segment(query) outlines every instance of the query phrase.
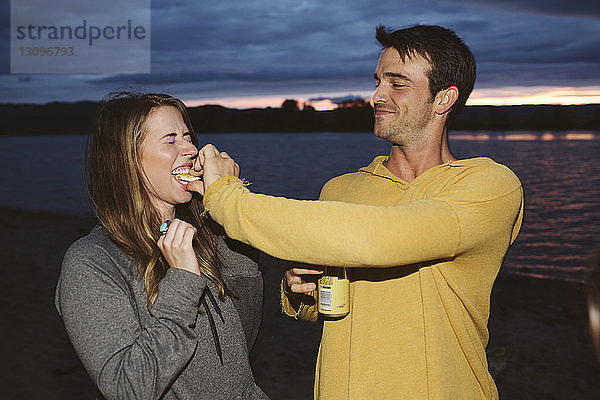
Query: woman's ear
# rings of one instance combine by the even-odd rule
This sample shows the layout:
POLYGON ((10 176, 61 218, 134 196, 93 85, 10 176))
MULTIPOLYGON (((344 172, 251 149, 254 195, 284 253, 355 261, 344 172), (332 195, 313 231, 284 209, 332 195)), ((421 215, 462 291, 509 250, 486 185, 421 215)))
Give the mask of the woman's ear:
POLYGON ((435 105, 435 110, 436 114, 441 115, 445 114, 450 110, 457 100, 459 95, 458 87, 452 86, 448 88, 440 91, 436 94, 435 105))

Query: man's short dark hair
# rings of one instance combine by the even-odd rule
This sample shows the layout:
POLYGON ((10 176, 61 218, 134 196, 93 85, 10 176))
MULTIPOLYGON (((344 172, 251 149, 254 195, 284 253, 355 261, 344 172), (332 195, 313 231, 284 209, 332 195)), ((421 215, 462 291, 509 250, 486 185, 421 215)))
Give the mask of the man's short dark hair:
POLYGON ((473 88, 476 75, 476 67, 474 57, 470 50, 464 43, 452 30, 437 26, 419 25, 408 28, 392 31, 385 26, 381 25, 376 28, 376 38, 382 46, 395 48, 403 61, 417 55, 422 57, 429 61, 431 68, 427 75, 432 100, 438 92, 453 86, 458 87, 459 97, 450 111, 450 119, 455 118, 462 110, 473 88))

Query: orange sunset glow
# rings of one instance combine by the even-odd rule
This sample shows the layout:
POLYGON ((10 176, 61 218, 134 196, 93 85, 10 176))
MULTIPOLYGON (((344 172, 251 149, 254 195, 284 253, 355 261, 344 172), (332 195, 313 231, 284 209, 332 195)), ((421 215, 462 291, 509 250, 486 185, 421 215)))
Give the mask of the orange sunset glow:
POLYGON ((338 106, 329 99, 323 99, 325 100, 321 100, 309 102, 306 104, 312 106, 315 110, 320 111, 332 110, 337 108, 338 106))
POLYGON ((220 105, 229 108, 239 109, 260 108, 265 108, 269 107, 276 108, 280 107, 283 102, 287 99, 296 99, 301 109, 304 106, 309 106, 318 111, 332 110, 337 108, 337 104, 333 103, 330 99, 311 101, 304 95, 288 95, 281 97, 277 96, 263 97, 244 97, 211 99, 201 100, 186 100, 185 102, 188 107, 194 107, 204 105, 220 105))
POLYGON ((600 86, 584 87, 577 88, 573 87, 541 87, 508 87, 488 89, 475 89, 467 102, 467 105, 522 105, 527 104, 531 105, 542 104, 571 105, 588 104, 596 104, 600 103, 600 86))
MULTIPOLYGON (((551 87, 538 86, 534 87, 510 87, 474 89, 466 105, 533 105, 550 104, 563 105, 600 104, 600 86, 582 87, 551 87)), ((339 97, 348 93, 326 93, 317 93, 313 95, 301 94, 291 94, 280 96, 259 96, 231 97, 208 99, 197 99, 187 100, 186 104, 191 107, 209 104, 216 104, 229 108, 244 109, 253 108, 280 107, 285 99, 296 99, 301 107, 303 104, 311 106, 318 111, 337 109, 337 105, 328 98, 339 97), (309 101, 313 97, 326 99, 315 101, 309 101)), ((368 100, 372 93, 371 91, 358 91, 353 92, 368 100)))

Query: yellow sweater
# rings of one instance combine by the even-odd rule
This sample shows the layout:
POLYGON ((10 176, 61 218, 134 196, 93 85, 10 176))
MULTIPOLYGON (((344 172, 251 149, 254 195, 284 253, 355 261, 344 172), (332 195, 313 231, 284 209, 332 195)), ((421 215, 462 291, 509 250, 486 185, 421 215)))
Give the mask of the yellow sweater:
MULTIPOLYGON (((325 321, 316 369, 315 399, 498 399, 497 389, 488 371, 485 350, 488 339, 489 300, 492 286, 508 247, 515 239, 521 226, 523 211, 522 187, 517 177, 507 168, 487 158, 475 158, 450 162, 431 168, 409 183, 397 178, 382 164, 388 157, 377 157, 371 164, 358 172, 334 178, 323 187, 320 201, 300 201, 250 193, 236 177, 222 178, 212 185, 205 195, 204 201, 213 218, 224 226, 230 237, 243 241, 276 257, 311 264, 350 267, 350 313, 339 321, 325 321)), ((316 308, 303 305, 296 311, 282 295, 284 312, 302 318, 316 321, 316 308)))

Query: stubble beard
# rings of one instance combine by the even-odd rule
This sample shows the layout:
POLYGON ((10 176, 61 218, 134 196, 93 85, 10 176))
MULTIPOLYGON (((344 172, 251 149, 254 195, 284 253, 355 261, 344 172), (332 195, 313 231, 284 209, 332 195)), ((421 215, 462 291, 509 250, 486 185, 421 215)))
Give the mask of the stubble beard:
POLYGON ((429 119, 427 114, 423 113, 418 120, 411 121, 405 116, 395 118, 394 121, 389 121, 385 124, 383 120, 378 122, 376 116, 374 127, 374 132, 376 136, 404 148, 409 148, 414 146, 424 135, 425 130, 429 123, 429 119))

